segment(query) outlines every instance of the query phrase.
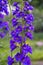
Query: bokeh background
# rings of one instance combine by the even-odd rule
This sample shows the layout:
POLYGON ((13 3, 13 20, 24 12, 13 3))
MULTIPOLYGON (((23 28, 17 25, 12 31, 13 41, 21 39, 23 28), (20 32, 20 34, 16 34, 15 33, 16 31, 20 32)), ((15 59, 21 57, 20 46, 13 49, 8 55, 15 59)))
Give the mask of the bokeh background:
MULTIPOLYGON (((33 33, 34 39, 31 41, 30 40, 27 40, 26 43, 30 44, 32 47, 33 48, 33 52, 32 55, 29 54, 29 56, 31 57, 32 63, 33 65, 43 65, 43 0, 28 0, 30 2, 30 4, 32 4, 34 8, 33 14, 35 19, 33 24, 34 24, 35 30, 34 30, 34 33, 33 33)), ((10 55, 10 49, 9 49, 9 40, 11 39, 9 38, 8 33, 4 39, 0 39, 0 65, 7 65, 6 61, 7 62, 7 56, 10 55)), ((13 52, 13 54, 20 50, 16 50, 13 52)), ((11 1, 11 5, 14 2, 14 0, 11 1)), ((8 18, 5 19, 8 20, 8 18)), ((16 2, 17 0, 15 0, 16 2)), ((19 0, 18 0, 19 1, 19 0)))

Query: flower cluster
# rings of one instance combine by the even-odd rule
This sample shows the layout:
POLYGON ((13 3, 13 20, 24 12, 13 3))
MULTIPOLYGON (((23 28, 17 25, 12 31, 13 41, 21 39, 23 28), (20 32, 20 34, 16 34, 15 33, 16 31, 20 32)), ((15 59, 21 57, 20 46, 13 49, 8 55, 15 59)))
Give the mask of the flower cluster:
MULTIPOLYGON (((14 2, 12 6, 16 9, 11 10, 12 12, 13 17, 11 21, 12 25, 13 28, 12 28, 10 33, 11 37, 10 42, 10 46, 11 54, 13 54, 12 53, 15 49, 19 47, 20 51, 21 52, 17 52, 14 56, 13 58, 12 55, 11 56, 8 56, 8 65, 13 65, 14 62, 17 61, 15 62, 20 62, 20 65, 22 64, 23 65, 31 65, 31 63, 30 56, 29 58, 27 54, 29 53, 32 54, 32 47, 30 45, 26 44, 26 41, 28 37, 31 41, 33 39, 33 35, 32 32, 34 31, 34 27, 32 23, 33 23, 34 19, 34 17, 32 13, 30 11, 34 10, 33 9, 33 7, 26 1, 24 2, 24 1, 21 3, 25 6, 23 8, 19 2, 14 2)), ((9 23, 7 21, 6 22, 4 18, 6 17, 1 13, 4 12, 7 16, 9 13, 7 9, 8 1, 9 0, 0 0, 0 38, 4 38, 6 34, 9 30, 9 23), (3 21, 2 19, 3 17, 3 21)))
MULTIPOLYGON (((24 6, 23 8, 20 8, 20 3, 18 2, 14 2, 13 5, 15 8, 16 9, 12 10, 13 16, 14 16, 11 21, 12 21, 12 25, 13 29, 11 32, 11 36, 10 45, 11 52, 12 52, 18 47, 20 48, 20 52, 19 52, 13 57, 15 61, 16 59, 16 62, 21 62, 21 64, 26 65, 31 65, 31 62, 30 57, 27 56, 28 53, 32 54, 32 47, 27 44, 26 43, 27 38, 29 38, 31 41, 33 38, 32 31, 34 30, 34 26, 32 24, 34 20, 33 14, 28 12, 33 10, 33 7, 26 1, 27 2, 23 2, 24 6), (21 46, 18 46, 19 44, 21 46)), ((8 65, 11 65, 14 63, 12 61, 14 60, 10 57, 8 57, 9 59, 8 58, 8 65), (9 61, 10 60, 11 58, 11 61, 9 61), (10 64, 10 63, 11 63, 12 64, 10 64)))
POLYGON ((0 0, 0 13, 2 12, 6 13, 7 16, 9 13, 7 8, 8 2, 8 0, 0 0))
POLYGON ((8 65, 12 65, 13 62, 14 64, 14 59, 9 56, 8 57, 8 65), (9 64, 9 62, 10 62, 10 63, 9 64))
POLYGON ((4 12, 7 16, 8 14, 7 7, 8 1, 6 0, 0 0, 0 38, 4 38, 6 34, 9 30, 9 24, 6 20, 5 22, 5 18, 4 14, 1 13, 4 12))
POLYGON ((4 21, 6 22, 0 21, 0 38, 4 38, 7 33, 9 31, 9 27, 8 24, 9 26, 8 22, 4 21))

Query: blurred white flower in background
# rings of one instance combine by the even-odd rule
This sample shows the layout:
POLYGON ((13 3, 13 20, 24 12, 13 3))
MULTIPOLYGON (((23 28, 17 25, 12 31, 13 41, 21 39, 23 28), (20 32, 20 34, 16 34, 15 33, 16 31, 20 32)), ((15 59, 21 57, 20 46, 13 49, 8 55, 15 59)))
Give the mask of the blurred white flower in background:
POLYGON ((32 0, 29 0, 30 3, 32 0))

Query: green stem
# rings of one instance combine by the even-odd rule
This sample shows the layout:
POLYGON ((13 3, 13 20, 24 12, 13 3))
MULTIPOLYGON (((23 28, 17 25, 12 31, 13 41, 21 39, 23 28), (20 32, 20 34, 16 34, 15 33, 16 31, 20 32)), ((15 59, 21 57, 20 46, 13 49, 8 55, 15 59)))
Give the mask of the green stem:
MULTIPOLYGON (((8 0, 10 11, 10 20, 8 21, 11 21, 12 16, 11 11, 12 13, 11 8, 11 3, 10 5, 11 0, 8 0)), ((12 58, 12 51, 10 49, 11 55, 12 58)))
POLYGON ((11 52, 11 58, 12 56, 12 50, 11 52))
MULTIPOLYGON (((22 45, 22 42, 20 48, 20 53, 22 53, 22 47, 21 49, 22 45)), ((21 65, 21 62, 19 62, 19 65, 21 65)))
MULTIPOLYGON (((20 4, 21 2, 21 12, 23 8, 24 3, 23 5, 23 0, 21 0, 20 4)), ((21 42, 20 51, 21 54, 22 52, 22 48, 23 42, 21 42)), ((21 62, 19 62, 19 65, 21 65, 21 62)), ((22 20, 21 20, 22 22, 24 21, 22 20)))
POLYGON ((21 65, 21 62, 19 62, 19 65, 21 65))

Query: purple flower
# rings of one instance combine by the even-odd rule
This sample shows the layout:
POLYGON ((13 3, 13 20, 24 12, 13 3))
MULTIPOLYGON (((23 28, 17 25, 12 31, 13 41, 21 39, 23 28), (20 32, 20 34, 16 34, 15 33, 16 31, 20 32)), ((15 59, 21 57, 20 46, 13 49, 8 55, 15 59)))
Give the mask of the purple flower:
POLYGON ((33 38, 33 36, 31 32, 26 32, 25 36, 30 39, 32 40, 33 38))
POLYGON ((32 14, 27 14, 24 16, 24 21, 25 19, 26 23, 28 22, 29 23, 33 22, 34 18, 32 14))
POLYGON ((24 11, 33 10, 34 9, 33 6, 31 6, 27 1, 23 3, 25 4, 24 7, 24 11))
POLYGON ((12 30, 11 33, 11 37, 13 37, 13 38, 18 35, 17 31, 16 33, 15 30, 12 30))
POLYGON ((27 44, 24 44, 22 47, 22 53, 24 54, 31 53, 32 55, 32 47, 27 44))
POLYGON ((22 42, 22 36, 17 34, 19 33, 14 31, 13 31, 12 30, 11 35, 15 42, 20 43, 22 42))
POLYGON ((33 14, 29 14, 28 16, 27 14, 27 18, 31 21, 34 21, 34 17, 33 14))
POLYGON ((21 18, 21 12, 19 11, 16 15, 17 18, 21 18))
POLYGON ((15 36, 14 37, 14 41, 21 44, 22 42, 22 36, 21 35, 17 35, 15 36))
POLYGON ((0 34, 0 38, 4 38, 6 34, 9 30, 9 27, 8 22, 4 22, 0 21, 0 30, 1 30, 0 34))
POLYGON ((33 10, 34 8, 30 5, 28 6, 24 6, 24 11, 33 10))
POLYGON ((17 25, 18 23, 16 18, 14 18, 13 17, 12 22, 13 27, 17 25))
POLYGON ((4 38, 6 34, 2 32, 0 32, 0 38, 4 38))
POLYGON ((15 2, 14 1, 13 6, 18 6, 19 4, 19 2, 15 2))
POLYGON ((3 22, 2 25, 3 28, 2 29, 4 33, 7 33, 9 30, 9 23, 7 22, 3 22))
POLYGON ((9 3, 8 2, 7 0, 0 0, 0 5, 2 6, 4 6, 9 3))
POLYGON ((13 15, 17 14, 18 13, 20 9, 19 4, 19 2, 15 2, 14 1, 13 6, 16 8, 12 10, 13 15))
POLYGON ((0 12, 4 12, 3 11, 8 15, 9 13, 7 9, 7 7, 8 1, 6 0, 1 0, 0 3, 0 12))
POLYGON ((29 30, 34 31, 34 27, 31 23, 31 25, 29 25, 29 30))
POLYGON ((23 30, 26 32, 26 31, 31 30, 29 31, 34 31, 34 26, 31 24, 27 25, 29 26, 24 26, 23 30))
POLYGON ((14 63, 14 59, 12 57, 8 56, 8 65, 12 65, 14 63))
POLYGON ((27 1, 26 1, 23 3, 27 6, 29 6, 29 2, 27 1))
POLYGON ((16 6, 14 10, 12 10, 12 14, 15 15, 18 13, 20 8, 17 6, 17 8, 16 6))
POLYGON ((23 18, 25 14, 23 13, 25 12, 19 11, 15 16, 18 18, 23 18))
POLYGON ((2 23, 4 22, 0 21, 0 30, 2 27, 2 23))
POLYGON ((18 34, 22 32, 22 25, 18 25, 15 29, 15 30, 18 34))
POLYGON ((10 48, 12 52, 14 49, 16 49, 17 46, 16 45, 14 40, 10 40, 10 48))
POLYGON ((33 10, 34 9, 33 6, 29 5, 29 7, 27 7, 27 10, 33 10))
POLYGON ((4 5, 8 3, 8 0, 0 0, 0 3, 4 4, 4 5))
POLYGON ((4 16, 1 12, 0 14, 0 18, 4 18, 4 16))
POLYGON ((23 58, 22 63, 24 65, 31 65, 31 62, 30 57, 26 56, 27 57, 23 58))
POLYGON ((7 5, 3 7, 3 9, 6 15, 10 14, 9 13, 7 6, 8 7, 7 5))
POLYGON ((18 63, 19 61, 22 62, 22 60, 24 57, 24 55, 19 53, 17 53, 14 57, 18 63))
POLYGON ((4 21, 3 24, 3 26, 8 26, 9 24, 9 22, 8 21, 4 21))

